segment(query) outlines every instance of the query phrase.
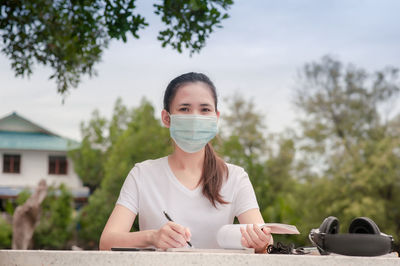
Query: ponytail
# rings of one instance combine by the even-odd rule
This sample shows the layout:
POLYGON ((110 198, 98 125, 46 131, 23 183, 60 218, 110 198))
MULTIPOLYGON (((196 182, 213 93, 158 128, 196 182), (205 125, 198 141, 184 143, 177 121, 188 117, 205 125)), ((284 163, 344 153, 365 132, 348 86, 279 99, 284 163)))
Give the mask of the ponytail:
POLYGON ((210 200, 211 204, 217 209, 217 203, 222 204, 228 204, 229 202, 225 201, 222 197, 220 193, 221 188, 224 180, 228 178, 228 171, 227 166, 223 159, 217 156, 210 143, 207 143, 205 147, 205 155, 202 174, 200 181, 203 186, 202 192, 205 197, 210 200))

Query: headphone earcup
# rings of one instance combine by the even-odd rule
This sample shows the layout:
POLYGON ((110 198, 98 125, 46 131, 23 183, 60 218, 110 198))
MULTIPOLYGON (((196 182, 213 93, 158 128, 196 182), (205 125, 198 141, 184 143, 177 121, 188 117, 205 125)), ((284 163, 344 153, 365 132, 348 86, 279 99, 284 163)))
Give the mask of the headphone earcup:
POLYGON ((335 234, 339 233, 339 221, 336 217, 332 216, 328 216, 330 217, 325 218, 322 224, 320 225, 319 230, 320 233, 335 234))
POLYGON ((379 229, 379 228, 374 221, 367 217, 359 217, 354 219, 353 219, 349 227, 349 233, 358 234, 379 234, 381 233, 379 229))

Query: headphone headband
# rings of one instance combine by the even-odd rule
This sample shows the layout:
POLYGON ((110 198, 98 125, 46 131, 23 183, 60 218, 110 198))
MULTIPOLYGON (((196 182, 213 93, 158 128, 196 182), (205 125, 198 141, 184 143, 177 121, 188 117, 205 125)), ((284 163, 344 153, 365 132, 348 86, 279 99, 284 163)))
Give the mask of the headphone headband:
MULTIPOLYGON (((338 234, 336 229, 338 226, 338 221, 336 217, 327 217, 318 229, 312 229, 309 235, 311 242, 320 249, 321 254, 329 254, 329 252, 345 255, 356 256, 377 256, 386 254, 392 252, 394 243, 393 237, 380 232, 378 227, 372 220, 362 217, 363 221, 371 222, 372 223, 365 226, 369 228, 374 228, 374 231, 369 233, 358 233, 338 234)), ((355 219, 356 223, 359 223, 359 220, 355 219)), ((350 227, 355 227, 351 225, 350 227)))

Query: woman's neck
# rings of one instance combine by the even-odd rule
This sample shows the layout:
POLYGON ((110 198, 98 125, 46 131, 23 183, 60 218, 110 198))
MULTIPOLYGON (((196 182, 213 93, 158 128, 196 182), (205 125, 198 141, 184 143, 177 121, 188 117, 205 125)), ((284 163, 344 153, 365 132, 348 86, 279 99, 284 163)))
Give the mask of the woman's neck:
POLYGON ((182 170, 186 170, 191 169, 195 170, 204 168, 203 167, 205 154, 205 150, 204 148, 198 152, 194 153, 187 153, 183 151, 177 147, 176 146, 174 152, 170 155, 170 159, 171 161, 177 169, 182 170))

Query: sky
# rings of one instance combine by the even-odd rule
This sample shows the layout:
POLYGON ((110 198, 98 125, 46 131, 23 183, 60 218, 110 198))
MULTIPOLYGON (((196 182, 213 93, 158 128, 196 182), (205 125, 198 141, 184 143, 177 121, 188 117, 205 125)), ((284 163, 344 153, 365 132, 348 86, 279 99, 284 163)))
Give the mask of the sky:
POLYGON ((170 48, 162 48, 156 34, 163 28, 160 18, 153 14, 153 1, 137 0, 137 11, 145 16, 149 26, 139 32, 140 39, 129 38, 127 43, 113 40, 103 54, 102 61, 94 67, 99 74, 93 78, 84 77, 78 88, 71 90, 63 105, 61 95, 57 94, 55 82, 48 79, 52 70, 35 64, 33 75, 29 78, 16 78, 10 62, 4 54, 0 53, 0 119, 14 111, 26 118, 60 135, 77 140, 81 140, 80 123, 89 121, 92 113, 96 108, 105 117, 110 118, 115 101, 120 97, 125 105, 131 108, 139 105, 143 96, 155 106, 157 116, 161 112, 163 93, 170 80, 183 73, 193 71, 206 73, 215 84, 221 101, 219 107, 222 115, 227 108, 223 99, 239 92, 248 100, 253 100, 257 111, 263 115, 269 132, 280 133, 288 127, 295 127, 297 112, 293 105, 294 91, 298 83, 297 74, 305 63, 320 60, 323 55, 330 55, 345 63, 351 63, 372 72, 382 69, 386 66, 400 67, 400 26, 398 13, 400 9, 400 0, 334 0, 330 1, 310 0, 282 0, 278 1, 264 0, 237 0, 228 12, 231 17, 222 23, 223 27, 212 33, 205 47, 201 52, 190 57, 188 53, 180 54, 170 48))

